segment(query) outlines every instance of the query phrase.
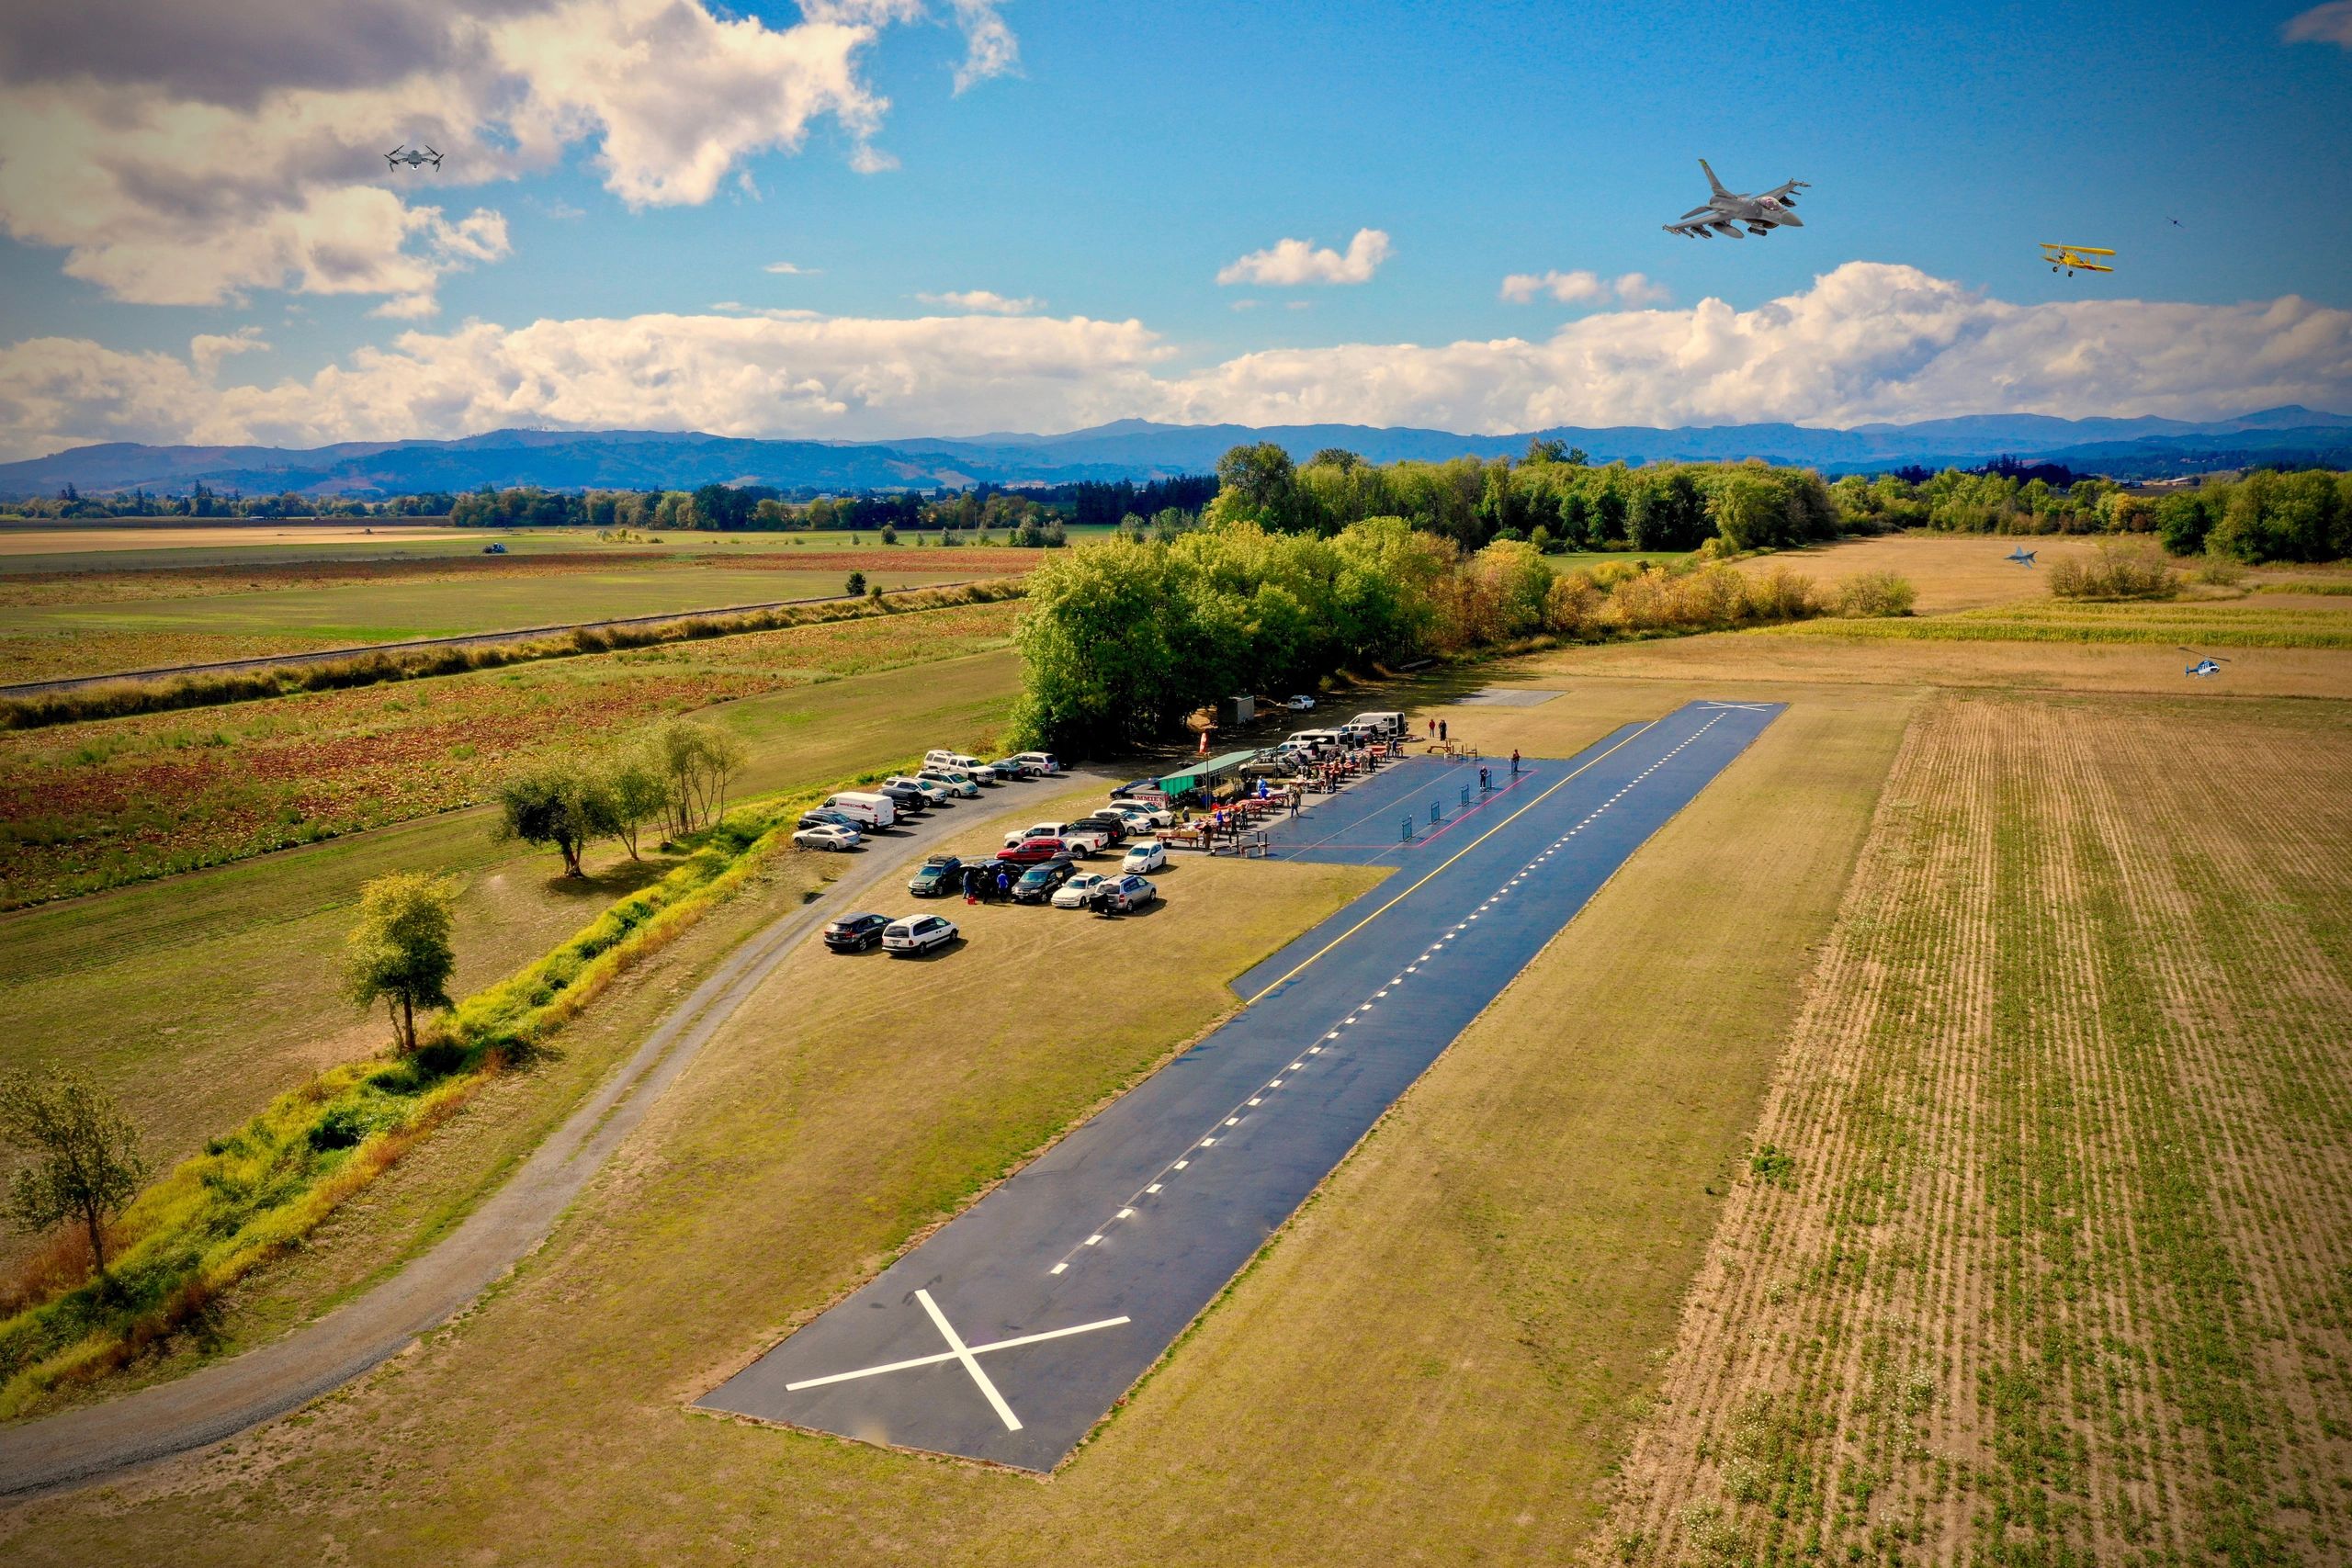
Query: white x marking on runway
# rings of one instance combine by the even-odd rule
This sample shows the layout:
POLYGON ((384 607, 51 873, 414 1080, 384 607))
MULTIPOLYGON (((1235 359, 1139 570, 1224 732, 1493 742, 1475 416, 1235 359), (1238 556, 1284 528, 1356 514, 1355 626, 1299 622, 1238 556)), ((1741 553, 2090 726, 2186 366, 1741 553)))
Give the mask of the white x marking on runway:
POLYGON ((1023 1424, 976 1360, 979 1355, 1127 1324, 1131 1319, 1123 1316, 975 1346, 967 1346, 925 1289, 919 1289, 913 1293, 950 1348, 946 1351, 787 1383, 787 1393, 955 1360, 960 1362, 1009 1430, 1021 1431, 1023 1424))

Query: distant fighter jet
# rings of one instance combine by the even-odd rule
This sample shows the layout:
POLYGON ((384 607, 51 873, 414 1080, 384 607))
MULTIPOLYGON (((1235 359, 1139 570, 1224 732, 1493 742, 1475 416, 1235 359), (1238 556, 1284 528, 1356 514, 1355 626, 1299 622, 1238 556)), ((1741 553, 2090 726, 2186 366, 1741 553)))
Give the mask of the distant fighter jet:
POLYGON ((2011 553, 2003 558, 2007 561, 2032 567, 2038 551, 2029 551, 2019 546, 2014 547, 2011 553))
POLYGON ((438 168, 442 162, 442 155, 428 146, 422 150, 405 149, 404 144, 387 154, 388 165, 395 169, 403 164, 412 169, 427 164, 438 168))
POLYGON ((1734 238, 1766 235, 1776 226, 1804 226, 1793 211, 1794 191, 1808 183, 1793 179, 1770 191, 1750 197, 1729 191, 1722 185, 1703 158, 1699 162, 1711 186, 1712 195, 1708 204, 1685 214, 1679 220, 1661 226, 1668 232, 1706 239, 1718 232, 1734 238))
POLYGON ((2199 654, 2197 650, 2179 646, 2178 651, 2189 654, 2198 661, 2186 668, 2185 673, 2190 677, 2209 678, 2217 676, 2222 672, 2221 665, 2228 661, 2214 656, 2199 654))

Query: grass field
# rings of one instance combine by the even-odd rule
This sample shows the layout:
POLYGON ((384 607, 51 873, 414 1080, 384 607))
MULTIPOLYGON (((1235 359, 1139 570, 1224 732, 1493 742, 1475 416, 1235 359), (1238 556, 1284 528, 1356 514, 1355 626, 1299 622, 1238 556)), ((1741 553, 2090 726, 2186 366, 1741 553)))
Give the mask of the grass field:
MULTIPOLYGON (((1042 910, 973 910, 966 947, 923 965, 795 956, 714 1043, 541 1250, 457 1325, 299 1417, 97 1493, 0 1512, 12 1561, 248 1562, 297 1555, 437 1563, 456 1547, 508 1560, 1108 1562, 1592 1562, 1643 1563, 2336 1562, 2352 1543, 2345 1110, 2352 916, 2352 649, 2241 646, 2221 682, 2192 683, 2154 643, 1736 634, 1555 651, 1396 682, 1356 705, 1415 708, 1490 682, 1559 688, 1538 707, 1445 706, 1455 738, 1553 756, 1693 697, 1781 699, 1790 711, 1627 867, 1456 1043, 1051 1483, 687 1414, 684 1404, 1231 1004, 1221 981, 1348 893, 1331 868, 1187 860, 1168 873, 1164 910, 1125 923, 1042 910)), ((225 1343, 248 1344, 337 1300, 447 1224, 755 918, 747 900, 665 953, 569 1033, 559 1060, 505 1082, 230 1311, 225 1343)), ((29 964, 84 964, 68 910, 110 909, 88 952, 152 914, 178 970, 127 954, 46 1026, 54 1040, 105 1028, 107 983, 161 1020, 211 947, 200 900, 171 927, 175 889, 231 888, 251 953, 265 953, 276 866, 314 865, 320 898, 341 875, 326 860, 480 821, 461 813, 0 919, 0 975, 14 921, 45 934, 29 964)), ((875 717, 853 688, 910 703, 968 669, 966 723, 988 723, 1012 688, 1008 652, 753 696, 722 710, 768 759, 801 763, 875 717)), ((2009 541, 1881 540, 1807 555, 1834 579, 1901 545, 1932 624, 2042 625, 2072 607, 2006 610, 1971 553, 2009 541)), ((2274 608, 2290 629, 2324 594, 2093 610, 2111 620, 2274 608)), ((276 1038, 291 1054, 334 1006, 288 995, 276 1038)), ((303 939, 322 963, 345 918, 321 904, 303 939)), ((203 1074, 161 1047, 124 1070, 203 1074)), ((797 897, 795 856, 766 897, 797 897)))
MULTIPOLYGON (((494 841, 487 812, 461 811, 0 917, 0 1009, 11 1024, 0 1036, 0 1064, 11 1066, 54 1059, 85 1067, 136 1108, 152 1156, 167 1164, 320 1068, 379 1048, 381 1020, 357 1017, 334 992, 335 964, 362 884, 392 870, 443 870, 465 878, 457 930, 460 994, 536 955, 656 870, 599 847, 590 885, 562 879, 552 854, 494 841)), ((713 716, 745 740, 750 756, 741 784, 745 793, 813 786, 914 755, 942 737, 967 739, 998 723, 1016 675, 1010 655, 995 653, 933 663, 919 683, 893 674, 855 676, 727 705, 713 716)))
POLYGON ((311 693, 259 702, 0 734, 0 840, 9 851, 0 879, 0 903, 15 906, 209 864, 477 803, 517 762, 554 751, 589 752, 630 740, 663 716, 734 698, 1005 647, 1018 604, 1008 602, 784 629, 382 685, 311 693))
POLYGON ((2352 1396, 2344 1379, 2352 1212, 2344 1087, 2352 1059, 2352 737, 2334 705, 2051 701, 1981 696, 1939 700, 1909 738, 1758 1137, 1773 1153, 1745 1178, 1688 1314, 1663 1403, 1633 1462, 1613 1533, 1623 1562, 2341 1562, 2352 1548, 2352 1396))
MULTIPOLYGON (((520 1561, 625 1562, 682 1555, 820 1562, 1159 1562, 1546 1560, 1583 1535, 1662 1348, 1797 999, 1804 941, 1760 963, 1745 934, 1705 913, 1745 899, 1756 919, 1824 932, 1900 730, 1906 698, 1826 692, 1815 714, 1774 730, 1668 829, 1438 1066, 1261 1262, 1053 1483, 687 1415, 684 1403, 987 1182, 1017 1156, 1231 1004, 1222 980, 1346 894, 1360 871, 1191 859, 1168 873, 1163 912, 1124 923, 1042 909, 980 909, 967 949, 928 964, 795 958, 655 1112, 636 1146, 523 1270, 458 1327, 302 1419, 113 1495, 104 1517, 64 1502, 18 1511, 7 1544, 28 1563, 170 1540, 178 1561, 222 1562, 336 1543, 370 1562, 421 1562, 473 1540, 520 1561), (1732 831, 1759 836, 1752 861, 1720 852, 1732 831)), ((1631 687, 1585 717, 1595 733, 1684 694, 1631 687)))

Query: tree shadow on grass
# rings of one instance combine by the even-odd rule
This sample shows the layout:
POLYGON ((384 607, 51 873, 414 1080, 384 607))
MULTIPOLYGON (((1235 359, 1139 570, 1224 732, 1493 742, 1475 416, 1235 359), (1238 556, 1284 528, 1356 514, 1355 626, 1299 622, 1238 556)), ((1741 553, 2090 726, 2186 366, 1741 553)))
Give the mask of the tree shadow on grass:
POLYGON ((550 895, 572 900, 615 901, 657 882, 684 863, 685 857, 654 854, 634 861, 625 858, 579 878, 558 873, 546 878, 544 886, 550 895))

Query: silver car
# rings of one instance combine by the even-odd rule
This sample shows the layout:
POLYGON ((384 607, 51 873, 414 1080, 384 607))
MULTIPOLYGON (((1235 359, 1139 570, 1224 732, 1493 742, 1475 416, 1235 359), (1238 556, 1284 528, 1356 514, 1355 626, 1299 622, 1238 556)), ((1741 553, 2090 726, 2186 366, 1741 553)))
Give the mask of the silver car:
POLYGON ((862 844, 862 836, 853 828, 831 824, 819 824, 799 829, 793 834, 793 843, 801 849, 842 852, 854 850, 862 844))

